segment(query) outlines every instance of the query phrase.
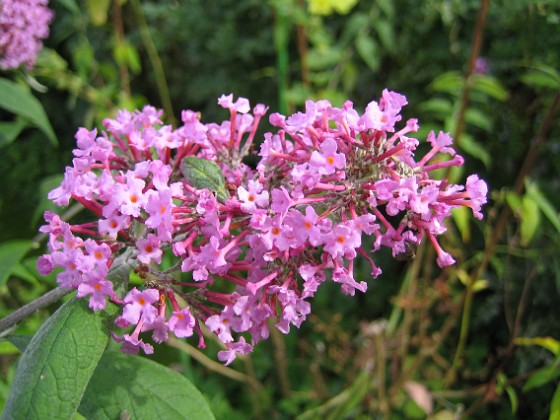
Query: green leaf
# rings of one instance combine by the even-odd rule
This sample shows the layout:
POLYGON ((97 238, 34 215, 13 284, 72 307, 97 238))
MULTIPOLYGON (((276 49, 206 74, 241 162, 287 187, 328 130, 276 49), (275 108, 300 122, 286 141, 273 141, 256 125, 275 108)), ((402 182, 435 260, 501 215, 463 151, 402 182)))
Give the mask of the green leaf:
POLYGON ((46 114, 40 102, 28 91, 18 84, 6 79, 0 78, 0 107, 10 112, 22 117, 30 122, 34 126, 40 129, 48 138, 52 145, 58 145, 57 139, 46 114))
POLYGON ((553 395, 550 406, 551 407, 550 411, 549 420, 560 420, 560 383, 559 383, 553 395))
POLYGON ((479 160, 488 168, 491 163, 491 157, 487 150, 481 143, 476 141, 470 134, 463 133, 461 137, 459 147, 465 152, 471 156, 479 160))
POLYGON ((512 191, 507 191, 506 194, 506 200, 508 204, 511 209, 515 214, 520 215, 522 211, 522 201, 520 196, 514 192, 512 191))
POLYGON ((381 19, 379 19, 374 22, 373 26, 379 38, 381 44, 386 50, 390 52, 394 51, 395 36, 393 32, 393 27, 389 21, 381 19))
POLYGON ((553 364, 543 367, 539 369, 532 374, 524 385, 522 390, 525 392, 530 390, 536 388, 540 387, 553 380, 560 376, 560 360, 558 357, 553 364))
POLYGON ((468 243, 470 239, 471 234, 470 225, 471 216, 470 215, 470 210, 466 207, 461 207, 452 209, 452 217, 455 224, 461 235, 462 243, 468 243))
POLYGON ((201 393, 183 376, 157 363, 142 357, 126 355, 118 352, 107 351, 103 356, 87 388, 79 408, 79 413, 89 419, 118 419, 126 415, 130 418, 160 419, 214 419, 213 414, 201 393))
POLYGON ((107 20, 109 5, 110 7, 111 1, 109 0, 87 0, 87 10, 91 21, 94 26, 101 26, 105 24, 107 20))
POLYGON ((531 196, 539 207, 542 212, 545 216, 553 225, 557 230, 560 234, 560 218, 556 209, 555 208, 542 193, 538 188, 536 184, 527 182, 526 185, 527 195, 531 196))
POLYGON ((502 101, 506 100, 508 96, 508 93, 499 81, 493 76, 477 74, 472 76, 472 80, 473 82, 472 86, 473 90, 486 94, 497 100, 502 101))
MULTIPOLYGON (((33 273, 37 270, 31 271, 29 269, 25 263, 28 260, 26 259, 20 263, 14 266, 12 270, 12 275, 19 278, 27 281, 33 286, 37 286, 40 284, 37 277, 33 273)), ((34 260, 37 261, 37 259, 34 260)))
MULTIPOLYGON (((60 307, 42 326, 28 345, 20 360, 13 385, 3 415, 4 419, 54 418, 69 419, 76 412, 87 385, 107 344, 109 336, 106 326, 107 313, 91 313, 86 301, 73 298, 60 307)), ((107 312, 116 312, 115 305, 107 305, 107 312)))
POLYGON ((488 115, 488 114, 478 109, 474 108, 468 108, 465 114, 465 121, 479 128, 488 132, 492 130, 493 123, 492 119, 488 115))
POLYGON ((33 242, 28 240, 13 240, 0 244, 0 287, 4 285, 12 273, 15 266, 18 265, 21 260, 33 246, 33 242))
POLYGON ((23 353, 31 341, 33 337, 31 335, 15 334, 14 335, 10 335, 4 338, 11 343, 16 347, 23 353))
POLYGON ((72 13, 77 16, 79 16, 82 12, 79 7, 76 3, 75 0, 58 0, 60 4, 62 4, 66 9, 72 13))
POLYGON ((370 26, 370 17, 366 13, 355 11, 347 17, 343 32, 339 39, 341 45, 349 45, 354 37, 361 31, 365 28, 370 26))
POLYGON ((521 239, 521 246, 528 246, 533 239, 539 226, 541 213, 538 205, 532 197, 528 195, 524 195, 522 199, 522 216, 520 225, 521 239))
POLYGON ((0 148, 8 145, 15 141, 21 132, 27 125, 26 120, 19 118, 12 122, 0 122, 0 148))
POLYGON ((440 75, 431 83, 431 88, 438 92, 443 92, 451 94, 458 98, 464 86, 464 80, 460 73, 455 71, 451 71, 440 75))
POLYGON ((118 64, 124 65, 130 69, 133 74, 138 74, 141 70, 141 64, 139 55, 137 50, 129 42, 125 41, 116 45, 113 52, 115 60, 118 64))
POLYGON ((521 76, 521 81, 525 84, 535 88, 547 88, 556 90, 560 88, 560 82, 557 78, 551 77, 549 74, 532 72, 531 73, 527 73, 521 76))
POLYGON ((363 33, 359 33, 355 41, 355 46, 358 53, 363 60, 368 66, 372 72, 376 72, 380 66, 380 57, 378 45, 376 43, 369 35, 363 33))
POLYGON ((525 337, 520 337, 515 339, 515 344, 517 345, 528 346, 537 345, 546 349, 552 352, 556 357, 560 357, 560 341, 557 340, 551 337, 535 337, 531 338, 525 337))
POLYGON ((428 113, 434 113, 441 116, 446 116, 452 113, 453 109, 453 104, 449 100, 441 98, 434 98, 420 104, 418 108, 423 112, 428 113))
POLYGON ((307 59, 309 64, 308 66, 309 70, 315 71, 320 70, 330 69, 332 78, 332 68, 339 64, 341 57, 343 53, 340 49, 335 47, 329 48, 314 48, 309 51, 307 59))
POLYGON ((539 87, 552 89, 557 91, 560 87, 560 73, 554 68, 549 66, 543 65, 533 67, 528 73, 521 76, 521 81, 526 84, 535 88, 539 88, 539 87))
POLYGON ((225 186, 225 181, 221 169, 215 162, 191 156, 186 156, 181 163, 181 171, 187 181, 194 187, 198 189, 207 189, 215 193, 220 201, 225 201, 229 196, 225 186))
POLYGON ((505 388, 506 393, 507 393, 510 400, 511 408, 512 413, 515 414, 517 410, 519 403, 517 395, 514 388, 511 386, 509 386, 505 388))

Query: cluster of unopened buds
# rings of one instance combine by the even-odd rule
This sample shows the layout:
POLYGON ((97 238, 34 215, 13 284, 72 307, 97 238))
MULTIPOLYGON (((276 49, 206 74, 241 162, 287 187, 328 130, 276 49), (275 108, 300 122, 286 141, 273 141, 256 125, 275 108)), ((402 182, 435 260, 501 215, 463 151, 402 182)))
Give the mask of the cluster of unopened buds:
POLYGON ((165 342, 170 334, 180 337, 199 336, 199 348, 205 346, 201 327, 203 323, 226 347, 217 357, 228 365, 237 355, 251 352, 255 344, 269 336, 270 318, 282 333, 288 333, 291 325, 299 327, 311 311, 309 300, 324 281, 338 282, 344 295, 367 291, 367 279, 355 277, 356 258, 363 257, 371 268, 370 280, 381 274, 372 256, 382 246, 391 248, 393 256, 401 255, 427 237, 435 249, 439 266, 454 264, 453 258, 442 249, 436 237, 446 231, 444 223, 453 208, 467 206, 481 219, 480 206, 486 202, 487 185, 475 175, 468 176, 465 187, 430 177, 434 170, 463 164, 463 159, 451 148, 452 140, 446 133, 430 133, 427 140, 432 148, 418 161, 413 154, 420 141, 406 135, 419 129, 415 118, 396 128, 406 97, 385 89, 379 102, 372 101, 360 115, 349 100, 339 109, 324 100, 306 103, 305 111, 286 117, 276 113, 268 117, 276 132, 264 134, 255 164, 249 165, 243 159, 252 154, 257 128, 268 107, 260 104, 251 109, 247 99, 223 95, 217 102, 231 113, 227 122, 202 124, 198 113, 184 110, 180 128, 162 124, 160 111, 148 106, 137 112, 120 111, 116 119, 104 120, 105 131, 79 129, 72 167, 67 167, 63 183, 48 195, 57 205, 66 206, 73 198, 96 215, 92 222, 70 225, 49 211, 41 231, 49 234, 49 253, 39 258, 38 269, 43 275, 60 266, 56 279, 61 287, 77 289, 77 297, 89 297, 89 306, 95 311, 104 309, 108 299, 123 308, 115 323, 129 333, 113 336, 127 353, 153 353, 153 347, 144 341, 148 332, 156 343, 165 342), (116 282, 110 272, 125 263, 135 271, 138 288, 116 282), (125 295, 117 294, 124 287, 125 295))

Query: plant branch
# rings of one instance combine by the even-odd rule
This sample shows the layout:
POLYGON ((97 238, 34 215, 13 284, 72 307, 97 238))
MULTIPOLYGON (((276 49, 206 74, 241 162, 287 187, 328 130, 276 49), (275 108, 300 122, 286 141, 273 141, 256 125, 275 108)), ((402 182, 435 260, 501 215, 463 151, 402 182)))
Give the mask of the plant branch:
POLYGON ((72 290, 60 287, 57 287, 22 307, 17 309, 9 315, 0 320, 0 334, 16 325, 29 316, 38 310, 46 307, 57 301, 64 296, 72 291, 72 290))
POLYGON ((476 61, 480 54, 488 12, 490 0, 481 0, 481 2, 472 41, 470 54, 467 67, 465 82, 461 96, 460 108, 457 117, 455 132, 453 134, 454 142, 458 147, 460 144, 461 136, 464 130, 465 118, 466 112, 469 104, 471 89, 471 77, 475 68, 476 61))

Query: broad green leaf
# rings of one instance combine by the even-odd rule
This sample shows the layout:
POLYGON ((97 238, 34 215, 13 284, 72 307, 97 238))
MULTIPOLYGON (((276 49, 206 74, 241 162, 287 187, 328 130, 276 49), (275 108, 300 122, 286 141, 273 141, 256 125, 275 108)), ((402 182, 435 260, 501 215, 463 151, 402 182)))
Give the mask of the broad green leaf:
POLYGON ((520 225, 521 239, 521 246, 528 246, 534 237, 539 226, 541 213, 538 205, 532 197, 528 195, 524 195, 522 199, 522 216, 520 225))
POLYGON ((453 109, 453 104, 448 99, 438 98, 434 98, 420 104, 418 108, 423 112, 430 113, 437 113, 435 114, 446 116, 452 113, 453 109))
POLYGON ((107 20, 109 6, 111 5, 111 0, 87 0, 87 10, 91 21, 94 26, 101 26, 105 24, 107 20))
POLYGON ((78 5, 77 5, 75 0, 58 0, 60 4, 61 4, 69 11, 75 15, 79 15, 82 13, 78 5))
POLYGON ((455 71, 451 71, 440 75, 431 83, 431 88, 436 91, 449 93, 454 95, 457 97, 459 96, 464 86, 464 80, 460 73, 455 71))
POLYGON ((536 337, 532 338, 524 337, 520 337, 515 339, 515 344, 524 346, 528 346, 537 345, 546 349, 552 352, 555 356, 560 357, 560 341, 555 339, 551 337, 536 337))
POLYGON ((390 52, 394 51, 395 36, 393 32, 393 28, 389 21, 382 19, 378 19, 372 24, 379 38, 381 44, 386 50, 390 52))
POLYGON ((40 102, 28 91, 18 84, 6 79, 0 78, 0 107, 29 121, 34 126, 41 130, 48 138, 53 145, 58 145, 57 139, 46 114, 40 102))
POLYGON ((551 409, 550 410, 549 420, 560 420, 560 383, 559 383, 553 395, 550 405, 551 409))
POLYGON ((14 268, 33 246, 33 242, 29 240, 13 240, 0 244, 0 287, 3 286, 11 274, 14 268))
POLYGON ((560 234, 560 218, 558 212, 546 197, 542 193, 538 188, 536 184, 528 182, 526 184, 527 194, 533 198, 535 202, 539 207, 542 212, 553 225, 557 230, 560 234))
POLYGON ((473 82, 472 86, 473 90, 486 94, 497 100, 502 101, 506 100, 508 96, 508 93, 499 81, 493 76, 477 74, 472 76, 472 80, 473 82))
POLYGON ((19 118, 12 122, 0 122, 0 148, 8 145, 15 141, 21 132, 27 125, 26 120, 19 118))
POLYGON ((24 280, 28 281, 31 285, 36 286, 40 284, 37 277, 28 268, 24 263, 25 260, 20 263, 14 266, 12 270, 12 275, 24 280))
POLYGON ((355 41, 355 46, 358 53, 363 60, 368 66, 372 72, 376 72, 380 66, 380 62, 379 49, 376 43, 368 34, 360 33, 357 37, 355 41))
POLYGON ((347 17, 346 22, 347 22, 339 39, 341 45, 349 45, 352 41, 363 28, 370 26, 370 17, 366 13, 355 11, 347 17))
POLYGON ((79 408, 79 413, 89 419, 117 419, 126 414, 130 418, 161 419, 186 419, 201 420, 214 418, 206 401, 202 395, 187 378, 170 369, 143 357, 126 355, 118 352, 107 351, 101 359, 87 388, 79 408))
POLYGON ((395 5, 393 1, 391 0, 377 0, 375 4, 385 13, 388 18, 390 18, 394 16, 395 10, 395 5))
POLYGON ((529 390, 540 387, 549 382, 556 379, 560 376, 560 358, 557 358, 553 364, 543 367, 534 372, 529 378, 523 387, 523 392, 529 391, 529 390))
POLYGON ((95 52, 93 47, 86 38, 82 39, 77 47, 73 49, 72 55, 72 59, 75 66, 80 79, 83 80, 88 80, 92 72, 95 65, 95 52))
POLYGON ((556 90, 560 89, 560 73, 554 68, 549 66, 542 65, 533 67, 528 73, 521 76, 521 81, 526 84, 530 86, 538 88, 539 87, 548 88, 556 90))
POLYGON ((560 82, 557 78, 551 77, 551 75, 543 73, 531 72, 525 74, 521 76, 521 81, 525 84, 537 88, 542 87, 556 90, 560 88, 560 82))
POLYGON ((309 51, 307 58, 309 63, 308 68, 313 71, 329 69, 331 70, 331 78, 332 76, 332 68, 339 64, 341 57, 343 53, 340 49, 335 47, 329 48, 314 48, 309 51))
MULTIPOLYGON (((27 347, 20 360, 13 385, 3 415, 2 419, 47 419, 52 418, 69 419, 76 412, 87 385, 107 344, 109 337, 106 324, 108 320, 106 312, 94 313, 87 307, 87 301, 73 298, 58 309, 43 325, 35 335, 27 347)), ((107 308, 108 312, 116 312, 115 306, 109 304, 107 308)))
POLYGON ((492 119, 488 115, 488 114, 476 108, 468 108, 465 114, 465 119, 468 123, 488 132, 492 131, 492 119))
POLYGON ((485 148, 480 142, 475 141, 471 135, 464 132, 461 137, 460 143, 459 147, 468 154, 473 157, 479 160, 488 168, 491 163, 491 156, 485 148))
POLYGON ((513 212, 519 215, 522 211, 522 201, 520 196, 512 191, 508 191, 506 194, 506 200, 509 206, 513 212))
POLYGON ((222 171, 219 166, 215 162, 191 156, 186 156, 181 163, 181 171, 187 181, 194 187, 198 189, 207 189, 215 193, 220 201, 225 201, 229 196, 225 186, 225 180, 223 176, 222 171))

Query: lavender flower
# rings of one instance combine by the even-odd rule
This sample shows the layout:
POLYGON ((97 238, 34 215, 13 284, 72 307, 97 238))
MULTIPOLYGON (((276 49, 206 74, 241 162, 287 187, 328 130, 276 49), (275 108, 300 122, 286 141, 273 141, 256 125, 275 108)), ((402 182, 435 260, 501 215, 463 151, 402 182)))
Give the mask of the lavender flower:
POLYGON ((28 71, 33 68, 38 54, 43 46, 42 40, 49 36, 49 26, 53 17, 53 13, 47 6, 48 0, 1 0, 0 5, 0 66, 3 70, 14 69, 24 64, 28 71))
POLYGON ((264 136, 256 169, 244 164, 242 158, 249 154, 258 125, 267 108, 258 104, 251 114, 248 100, 224 95, 217 102, 231 113, 228 121, 203 125, 193 111, 183 111, 183 126, 176 129, 163 125, 158 111, 151 107, 132 113, 122 111, 115 120, 106 120, 103 133, 81 129, 77 133, 74 166, 67 169, 63 183, 48 195, 57 205, 68 205, 71 198, 95 213, 97 221, 72 226, 48 211, 41 231, 49 234, 49 253, 39 259, 38 268, 43 275, 61 267, 56 279, 62 287, 78 288, 78 297, 89 297, 92 310, 102 310, 108 298, 124 308, 115 325, 134 330, 121 336, 113 335, 127 353, 152 352, 154 348, 139 337, 150 330, 155 342, 165 341, 170 334, 180 337, 199 336, 199 347, 205 347, 199 324, 203 324, 217 336, 226 349, 217 355, 226 365, 270 335, 268 319, 274 318, 278 330, 287 334, 292 326, 299 328, 311 311, 310 301, 319 286, 330 280, 340 285, 341 292, 350 296, 367 291, 368 279, 359 277, 355 270, 357 258, 364 258, 371 268, 369 280, 382 274, 373 259, 382 246, 389 247, 396 258, 425 239, 436 249, 438 266, 445 267, 456 262, 437 241, 453 208, 470 207, 475 218, 482 218, 481 206, 486 203, 487 185, 475 175, 468 176, 465 185, 454 185, 431 176, 436 169, 463 165, 463 158, 454 151, 449 134, 431 132, 426 140, 431 147, 422 157, 414 156, 420 140, 407 136, 419 129, 415 118, 401 124, 400 109, 408 103, 404 96, 384 89, 379 102, 372 101, 361 116, 349 100, 339 109, 324 101, 306 101, 306 110, 288 117, 274 113, 269 120, 277 128, 264 136), (105 279, 116 258, 130 253, 128 262, 145 282, 145 290, 131 289, 121 301, 105 279), (203 183, 190 172, 205 173, 203 183))

